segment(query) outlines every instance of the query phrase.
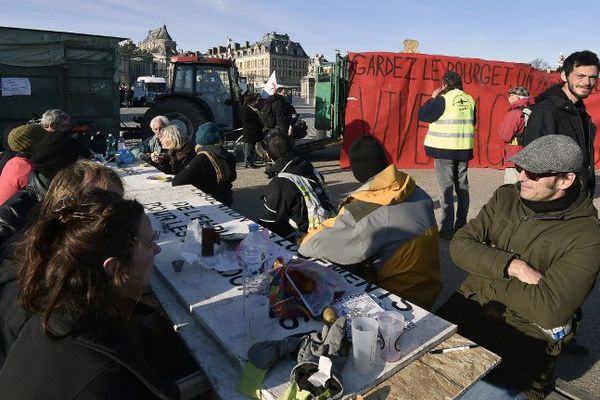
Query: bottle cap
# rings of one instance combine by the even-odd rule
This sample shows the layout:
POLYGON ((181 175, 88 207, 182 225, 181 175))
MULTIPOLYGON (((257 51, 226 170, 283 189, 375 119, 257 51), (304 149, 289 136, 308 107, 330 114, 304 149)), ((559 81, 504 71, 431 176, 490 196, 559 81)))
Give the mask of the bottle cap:
POLYGON ((259 228, 259 225, 256 223, 252 223, 248 225, 249 231, 250 232, 258 232, 259 228))

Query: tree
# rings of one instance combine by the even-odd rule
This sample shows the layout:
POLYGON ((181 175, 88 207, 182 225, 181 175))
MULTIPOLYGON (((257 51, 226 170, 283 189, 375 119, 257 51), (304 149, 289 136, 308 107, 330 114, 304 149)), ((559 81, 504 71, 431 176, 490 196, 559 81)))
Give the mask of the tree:
POLYGON ((540 70, 545 71, 551 68, 548 62, 541 58, 537 58, 533 60, 528 63, 534 68, 540 70))

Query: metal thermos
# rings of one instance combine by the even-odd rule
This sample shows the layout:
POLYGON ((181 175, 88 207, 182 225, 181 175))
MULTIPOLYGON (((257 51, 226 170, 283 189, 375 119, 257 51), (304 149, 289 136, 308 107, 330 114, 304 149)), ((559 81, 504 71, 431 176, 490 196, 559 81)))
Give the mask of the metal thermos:
POLYGON ((202 241, 201 252, 202 256, 214 256, 214 245, 216 241, 216 237, 217 233, 211 223, 205 223, 202 228, 201 235, 202 241))

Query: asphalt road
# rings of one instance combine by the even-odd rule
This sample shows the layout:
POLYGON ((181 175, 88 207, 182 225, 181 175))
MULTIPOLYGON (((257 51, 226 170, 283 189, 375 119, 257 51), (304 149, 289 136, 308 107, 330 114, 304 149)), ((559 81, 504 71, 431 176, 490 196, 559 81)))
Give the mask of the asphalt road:
MULTIPOLYGON (((557 371, 558 377, 588 392, 596 398, 600 398, 600 341, 596 340, 596 335, 600 334, 600 291, 597 284, 583 306, 584 318, 576 341, 588 350, 587 355, 576 355, 563 351, 559 359, 557 371)), ((268 181, 263 169, 244 169, 241 146, 238 150, 238 178, 234 183, 234 202, 232 208, 253 220, 257 220, 261 216, 262 208, 261 197, 264 193, 268 181)), ((339 147, 327 149, 313 152, 308 157, 315 167, 323 174, 335 205, 359 186, 358 182, 354 179, 350 170, 339 169, 339 147)), ((495 189, 503 183, 503 171, 483 168, 469 170, 470 200, 469 217, 474 217, 491 196, 495 189)), ((464 279, 466 274, 452 262, 449 253, 449 241, 441 240, 440 249, 443 289, 435 306, 442 304, 464 279)), ((435 199, 438 197, 438 189, 433 170, 421 169, 408 169, 404 171, 411 175, 421 187, 435 199)), ((313 127, 314 108, 295 101, 297 111, 310 127, 313 127)), ((121 109, 123 120, 132 120, 133 116, 144 112, 144 108, 121 109)), ((596 208, 600 207, 600 192, 597 191, 594 201, 596 208)), ((440 210, 436 208, 435 213, 439 222, 440 210)), ((310 128, 309 135, 315 135, 314 128, 310 128)), ((600 187, 599 177, 596 186, 600 187)))

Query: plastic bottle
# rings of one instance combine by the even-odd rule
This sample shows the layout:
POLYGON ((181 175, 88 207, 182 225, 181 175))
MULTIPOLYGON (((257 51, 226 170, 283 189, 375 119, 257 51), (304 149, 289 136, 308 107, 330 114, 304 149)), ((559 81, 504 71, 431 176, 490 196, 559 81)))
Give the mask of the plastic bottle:
POLYGON ((117 151, 119 152, 126 149, 125 141, 123 137, 123 132, 120 132, 119 138, 117 144, 117 151))
POLYGON ((240 255, 242 263, 243 277, 243 303, 244 319, 246 327, 247 335, 251 340, 264 340, 266 336, 266 323, 268 319, 268 276, 267 259, 269 243, 263 234, 259 232, 259 225, 254 223, 249 225, 249 233, 240 245, 240 255))
POLYGON ((106 159, 110 161, 109 158, 113 157, 117 153, 116 142, 115 138, 114 137, 111 133, 109 133, 106 140, 106 149, 105 153, 106 155, 106 159))

